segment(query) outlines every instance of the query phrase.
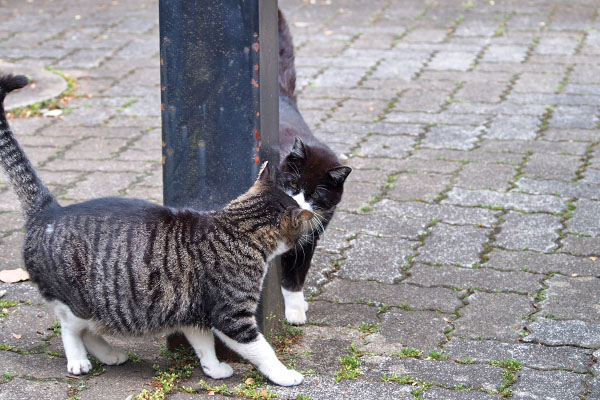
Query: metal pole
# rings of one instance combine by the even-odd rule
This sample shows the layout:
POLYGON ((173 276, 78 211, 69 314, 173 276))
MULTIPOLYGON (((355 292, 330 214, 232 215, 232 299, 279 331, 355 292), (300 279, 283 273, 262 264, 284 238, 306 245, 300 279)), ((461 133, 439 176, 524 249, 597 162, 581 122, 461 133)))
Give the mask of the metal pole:
MULTIPOLYGON (((268 160, 273 168, 279 164, 277 0, 159 0, 163 169, 164 203, 169 206, 190 207, 205 210, 220 208, 249 188, 256 178, 261 163, 268 160)), ((272 315, 283 319, 283 303, 280 292, 280 264, 278 259, 265 279, 261 304, 257 313, 257 320, 261 329, 268 333, 272 327, 268 325, 272 315)))

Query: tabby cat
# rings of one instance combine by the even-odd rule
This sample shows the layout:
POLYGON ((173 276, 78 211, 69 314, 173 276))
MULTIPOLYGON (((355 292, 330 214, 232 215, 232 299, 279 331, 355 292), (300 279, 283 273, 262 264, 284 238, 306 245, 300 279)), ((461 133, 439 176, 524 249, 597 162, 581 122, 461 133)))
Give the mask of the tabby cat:
POLYGON ((278 178, 278 184, 304 208, 313 212, 315 216, 311 223, 313 230, 309 240, 297 245, 282 256, 282 289, 285 305, 285 315, 288 322, 295 324, 305 324, 308 304, 304 299, 303 287, 318 240, 333 216, 336 206, 341 200, 345 181, 352 169, 342 165, 332 150, 314 136, 297 108, 295 89, 296 73, 294 63, 294 52, 292 38, 286 21, 280 9, 278 15, 279 45, 279 79, 280 93, 279 97, 280 149, 280 162, 278 178))
MULTIPOLYGON (((21 201, 26 220, 26 231, 23 255, 27 271, 45 299, 52 304, 60 321, 68 372, 77 375, 90 372, 87 351, 106 365, 121 364, 127 360, 127 354, 110 346, 100 333, 136 335, 176 330, 183 332, 198 355, 204 373, 214 379, 230 377, 233 372, 229 365, 218 361, 215 355, 213 333, 232 349, 251 362, 274 383, 285 386, 301 384, 303 377, 298 372, 285 368, 257 328, 255 314, 263 281, 269 260, 294 246, 308 230, 307 221, 314 217, 311 212, 300 208, 296 202, 273 183, 268 168, 264 167, 254 185, 245 193, 221 210, 209 212, 170 208, 135 199, 105 198, 61 207, 42 183, 8 126, 3 105, 0 105, 0 161, 21 201)), ((0 103, 8 92, 25 86, 28 81, 25 76, 0 76, 0 103)))

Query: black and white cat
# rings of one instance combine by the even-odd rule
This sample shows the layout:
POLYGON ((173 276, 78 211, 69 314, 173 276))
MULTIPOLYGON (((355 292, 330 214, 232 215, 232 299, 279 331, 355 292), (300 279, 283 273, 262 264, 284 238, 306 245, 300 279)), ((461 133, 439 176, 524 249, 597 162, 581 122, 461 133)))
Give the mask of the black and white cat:
POLYGON ((296 70, 295 72, 293 42, 287 23, 280 9, 278 14, 279 44, 279 83, 280 89, 279 102, 280 162, 278 178, 278 184, 304 208, 313 212, 315 216, 311 222, 314 229, 309 238, 282 256, 282 292, 285 304, 285 316, 288 322, 299 325, 305 323, 308 304, 304 299, 303 288, 317 242, 333 216, 336 206, 341 200, 345 181, 351 171, 351 167, 343 166, 333 151, 314 136, 298 110, 295 92, 296 70))

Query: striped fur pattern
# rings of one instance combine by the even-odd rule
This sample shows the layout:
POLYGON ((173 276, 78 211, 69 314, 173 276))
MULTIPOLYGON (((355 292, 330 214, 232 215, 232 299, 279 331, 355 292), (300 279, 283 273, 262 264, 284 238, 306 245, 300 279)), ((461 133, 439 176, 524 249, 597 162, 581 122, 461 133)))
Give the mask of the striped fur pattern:
MULTIPOLYGON (((182 330, 196 349, 205 373, 214 378, 222 378, 231 375, 231 368, 216 361, 210 328, 232 342, 242 356, 251 360, 276 383, 285 385, 301 383, 301 375, 284 367, 257 330, 255 314, 269 259, 294 246, 306 231, 306 222, 314 215, 300 208, 296 202, 273 183, 268 168, 263 168, 258 179, 249 191, 219 211, 201 212, 189 209, 174 209, 135 199, 105 198, 62 207, 53 198, 40 181, 10 130, 2 106, 0 118, 0 138, 2 163, 22 201, 26 217, 26 233, 23 253, 26 269, 44 297, 54 304, 61 323, 69 373, 88 373, 90 365, 86 357, 86 350, 110 365, 127 360, 101 338, 100 333, 139 335, 175 330, 182 330), (263 359, 256 349, 266 352, 263 359)), ((21 77, 0 76, 0 90, 3 95, 22 84, 21 77)))

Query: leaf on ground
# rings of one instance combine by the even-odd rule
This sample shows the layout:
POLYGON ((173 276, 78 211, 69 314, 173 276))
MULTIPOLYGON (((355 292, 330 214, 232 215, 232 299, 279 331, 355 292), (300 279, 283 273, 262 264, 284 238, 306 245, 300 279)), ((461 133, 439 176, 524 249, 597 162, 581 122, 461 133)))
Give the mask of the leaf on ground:
POLYGON ((0 281, 7 283, 14 283, 31 279, 29 275, 25 270, 21 268, 10 270, 0 270, 0 281))
POLYGON ((21 339, 22 335, 14 333, 12 333, 12 336, 16 339, 21 339))

